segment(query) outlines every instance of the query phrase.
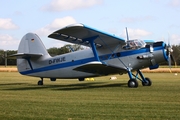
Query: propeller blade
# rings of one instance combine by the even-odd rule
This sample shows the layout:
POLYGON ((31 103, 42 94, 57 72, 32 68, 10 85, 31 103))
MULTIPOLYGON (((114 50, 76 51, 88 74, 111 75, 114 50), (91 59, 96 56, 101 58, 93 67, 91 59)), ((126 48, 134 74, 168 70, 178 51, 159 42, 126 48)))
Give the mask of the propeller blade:
POLYGON ((174 61, 174 59, 171 59, 172 57, 171 53, 173 52, 172 46, 170 45, 170 41, 168 37, 168 40, 167 50, 168 58, 168 63, 170 70, 171 73, 171 66, 172 68, 171 63, 172 65, 171 60, 174 61))
POLYGON ((127 41, 129 41, 129 37, 127 28, 126 26, 126 31, 127 41))
POLYGON ((172 53, 171 55, 171 59, 173 62, 175 66, 176 68, 177 66, 174 55, 172 53))
POLYGON ((172 62, 176 65, 176 62, 173 55, 173 48, 170 42, 172 42, 170 40, 170 36, 168 32, 168 41, 166 42, 168 42, 166 47, 168 58, 168 63, 170 71, 171 73, 172 71, 171 72, 172 64, 171 66, 172 62))
POLYGON ((170 52, 168 56, 168 62, 170 70, 171 68, 171 57, 170 52))

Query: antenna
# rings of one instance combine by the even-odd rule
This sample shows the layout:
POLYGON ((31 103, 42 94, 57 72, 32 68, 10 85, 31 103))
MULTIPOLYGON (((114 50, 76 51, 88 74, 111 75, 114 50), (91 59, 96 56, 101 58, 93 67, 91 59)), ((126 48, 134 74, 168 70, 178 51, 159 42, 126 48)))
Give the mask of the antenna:
POLYGON ((129 41, 129 37, 127 28, 126 26, 126 31, 127 41, 129 41))

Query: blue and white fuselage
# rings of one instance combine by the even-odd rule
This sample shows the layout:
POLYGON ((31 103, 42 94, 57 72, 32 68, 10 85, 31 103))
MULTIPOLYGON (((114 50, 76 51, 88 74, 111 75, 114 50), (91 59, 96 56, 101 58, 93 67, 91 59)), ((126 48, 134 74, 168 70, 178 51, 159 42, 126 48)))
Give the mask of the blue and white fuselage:
MULTIPOLYGON (((145 45, 142 41, 136 40, 131 40, 127 42, 122 39, 94 29, 88 27, 81 24, 76 24, 61 29, 48 36, 52 38, 69 42, 89 46, 90 48, 83 50, 69 53, 52 57, 48 53, 42 42, 38 36, 33 33, 29 33, 24 36, 21 41, 18 49, 18 53, 12 56, 17 56, 17 64, 18 70, 21 74, 25 75, 38 77, 43 78, 49 78, 52 80, 59 78, 77 78, 80 80, 85 80, 83 78, 100 76, 114 74, 119 74, 128 73, 130 80, 134 80, 133 75, 131 71, 138 71, 142 78, 142 82, 146 82, 146 80, 143 76, 139 69, 142 69, 148 67, 152 69, 158 68, 158 63, 160 63, 168 60, 168 53, 166 49, 166 44, 163 42, 157 42, 150 45, 145 45)), ((135 84, 131 81, 127 83, 129 87, 137 87, 137 85, 133 86, 135 84)))

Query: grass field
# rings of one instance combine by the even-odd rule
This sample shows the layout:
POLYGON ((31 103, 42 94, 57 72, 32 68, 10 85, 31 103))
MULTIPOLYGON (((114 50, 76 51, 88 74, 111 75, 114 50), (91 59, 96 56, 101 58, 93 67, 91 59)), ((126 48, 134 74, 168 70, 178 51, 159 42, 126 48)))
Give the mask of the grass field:
POLYGON ((142 120, 162 120, 171 120, 180 119, 180 74, 176 75, 173 73, 145 73, 144 75, 151 78, 153 82, 152 87, 143 87, 139 81, 139 88, 128 88, 127 85, 128 78, 127 75, 119 76, 117 75, 118 80, 109 80, 109 77, 100 77, 95 79, 95 81, 88 81, 80 82, 77 80, 57 80, 56 82, 52 82, 47 79, 44 80, 44 86, 36 86, 38 78, 29 77, 23 76, 16 72, 0 72, 0 119, 3 120, 11 119, 9 120, 36 119, 42 119, 46 120, 50 119, 65 120, 127 120, 131 119, 142 120))

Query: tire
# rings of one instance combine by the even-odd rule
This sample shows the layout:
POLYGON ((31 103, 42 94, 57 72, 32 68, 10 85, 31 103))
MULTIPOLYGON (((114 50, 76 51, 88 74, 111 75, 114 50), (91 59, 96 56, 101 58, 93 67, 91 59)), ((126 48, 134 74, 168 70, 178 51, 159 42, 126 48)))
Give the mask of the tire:
POLYGON ((137 88, 138 86, 138 81, 135 79, 130 79, 128 82, 128 87, 131 88, 137 88))
POLYGON ((43 81, 41 80, 39 80, 38 83, 38 85, 43 85, 43 81))
POLYGON ((145 86, 151 86, 152 84, 152 82, 149 78, 145 78, 146 82, 142 81, 142 85, 145 86))

